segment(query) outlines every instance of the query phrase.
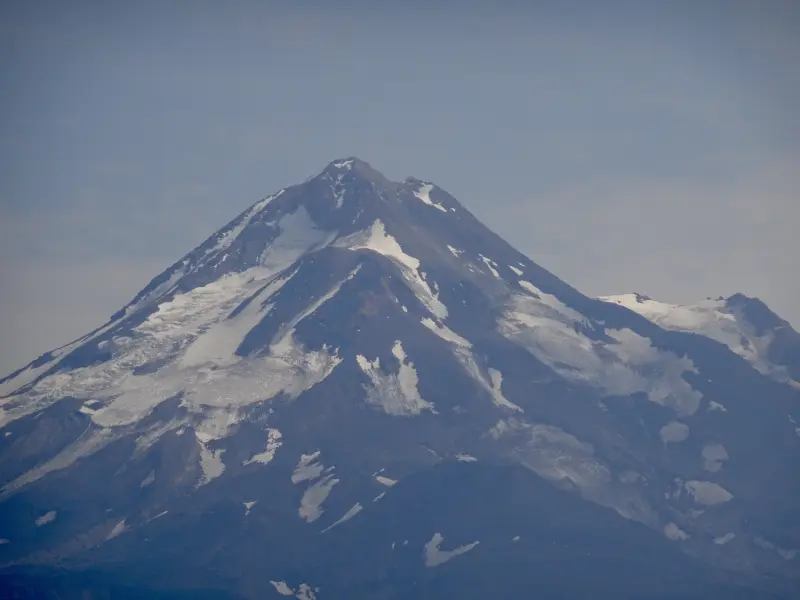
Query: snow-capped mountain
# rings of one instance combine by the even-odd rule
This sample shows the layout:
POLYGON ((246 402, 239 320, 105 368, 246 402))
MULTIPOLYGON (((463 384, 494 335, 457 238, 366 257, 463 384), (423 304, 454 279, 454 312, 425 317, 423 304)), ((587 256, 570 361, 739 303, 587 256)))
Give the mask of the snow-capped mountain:
POLYGON ((415 179, 392 183, 360 159, 333 161, 318 175, 259 201, 156 278, 101 327, 0 381, 0 582, 22 595, 109 594, 115 597, 364 598, 659 597, 786 597, 797 585, 800 536, 800 482, 796 463, 800 444, 800 336, 760 302, 739 296, 689 307, 661 304, 639 295, 589 299, 509 246, 437 185, 415 179))

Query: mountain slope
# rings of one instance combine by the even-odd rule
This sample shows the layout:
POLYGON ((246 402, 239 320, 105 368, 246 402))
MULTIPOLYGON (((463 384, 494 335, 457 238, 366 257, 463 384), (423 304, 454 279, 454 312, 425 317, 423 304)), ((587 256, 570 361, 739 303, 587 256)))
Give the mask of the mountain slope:
POLYGON ((513 249, 438 186, 414 179, 391 183, 362 160, 335 160, 318 175, 260 201, 161 274, 99 329, 2 380, 0 403, 0 560, 11 583, 31 591, 31 579, 61 585, 50 568, 67 569, 89 591, 147 584, 149 590, 216 590, 242 597, 354 598, 511 597, 517 591, 582 598, 601 584, 618 597, 699 597, 725 589, 726 597, 751 597, 792 588, 800 542, 797 412, 799 393, 783 375, 794 373, 791 350, 753 360, 711 330, 678 326, 630 303, 588 298, 513 249), (574 588, 574 572, 593 584, 574 588))

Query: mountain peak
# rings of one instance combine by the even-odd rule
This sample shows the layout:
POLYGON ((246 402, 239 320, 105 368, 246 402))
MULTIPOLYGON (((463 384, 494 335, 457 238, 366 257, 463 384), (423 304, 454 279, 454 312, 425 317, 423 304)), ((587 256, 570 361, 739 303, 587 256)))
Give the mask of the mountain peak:
POLYGON ((332 161, 324 168, 321 174, 335 177, 349 173, 359 179, 363 179, 375 182, 389 182, 389 180, 380 172, 374 168, 367 162, 355 156, 351 156, 343 158, 339 158, 332 161))

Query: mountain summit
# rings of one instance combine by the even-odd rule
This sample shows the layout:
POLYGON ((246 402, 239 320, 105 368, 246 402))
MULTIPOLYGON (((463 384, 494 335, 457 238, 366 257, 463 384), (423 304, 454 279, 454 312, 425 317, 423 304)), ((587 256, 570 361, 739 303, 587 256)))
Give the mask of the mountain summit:
POLYGON ((516 251, 437 185, 412 178, 393 183, 365 162, 353 157, 333 161, 318 175, 258 201, 157 277, 98 329, 0 380, 0 583, 21 597, 167 597, 341 599, 509 598, 514 597, 725 598, 786 597, 797 584, 800 519, 798 334, 760 303, 742 296, 689 308, 663 304, 638 295, 590 299, 516 251))

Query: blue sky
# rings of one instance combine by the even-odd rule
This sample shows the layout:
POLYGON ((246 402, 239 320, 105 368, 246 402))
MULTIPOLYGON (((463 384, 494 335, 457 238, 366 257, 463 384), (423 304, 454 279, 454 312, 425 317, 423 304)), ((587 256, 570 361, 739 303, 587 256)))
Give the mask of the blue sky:
POLYGON ((420 177, 446 188, 495 231, 544 266, 591 296, 636 290, 667 301, 685 302, 739 291, 760 297, 796 326, 800 325, 800 200, 800 5, 789 1, 488 3, 309 2, 93 2, 78 0, 72 3, 8 1, 0 9, 0 334, 0 372, 6 372, 100 324, 156 274, 258 198, 310 176, 335 157, 358 155, 391 178, 420 177))

